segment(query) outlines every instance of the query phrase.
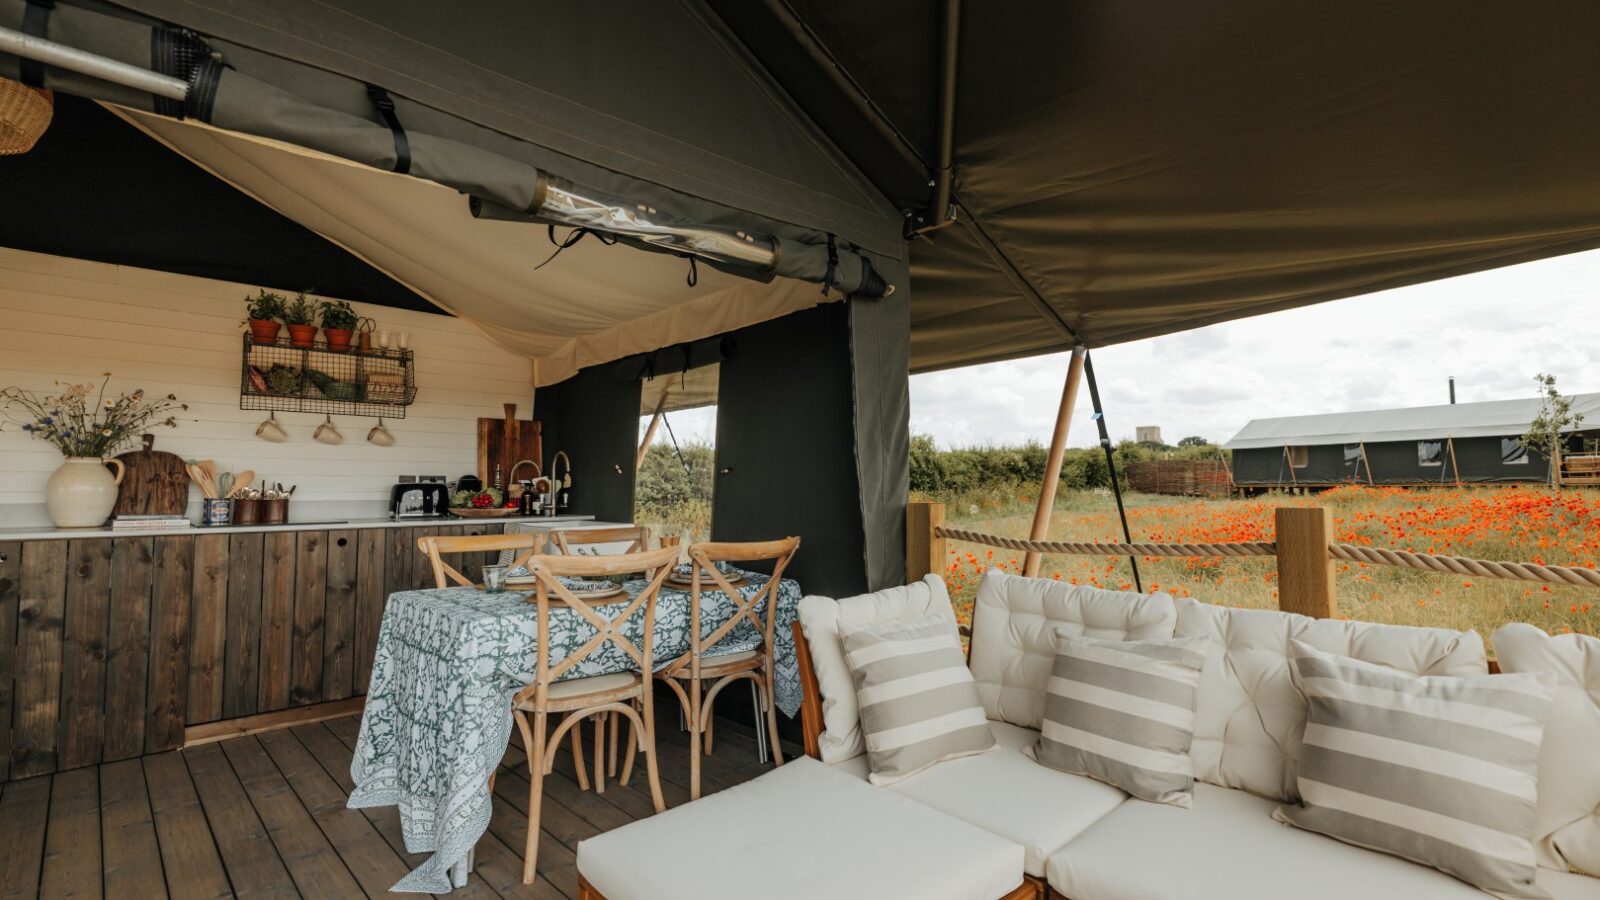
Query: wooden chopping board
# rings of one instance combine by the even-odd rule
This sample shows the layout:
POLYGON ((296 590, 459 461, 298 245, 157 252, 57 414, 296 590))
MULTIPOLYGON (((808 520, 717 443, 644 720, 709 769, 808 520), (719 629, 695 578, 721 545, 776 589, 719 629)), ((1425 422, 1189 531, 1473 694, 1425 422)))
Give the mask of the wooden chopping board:
MULTIPOLYGON (((505 413, 503 419, 477 418, 477 472, 486 487, 493 487, 497 464, 502 480, 509 480, 512 466, 521 460, 530 459, 542 467, 542 450, 541 423, 533 420, 517 420, 516 415, 516 404, 504 404, 505 413)), ((517 476, 519 480, 531 479, 536 473, 529 467, 522 467, 517 476)))
POLYGON ((182 515, 187 511, 189 480, 182 458, 175 454, 154 450, 154 435, 142 435, 144 449, 121 454, 117 457, 126 470, 112 515, 182 515))

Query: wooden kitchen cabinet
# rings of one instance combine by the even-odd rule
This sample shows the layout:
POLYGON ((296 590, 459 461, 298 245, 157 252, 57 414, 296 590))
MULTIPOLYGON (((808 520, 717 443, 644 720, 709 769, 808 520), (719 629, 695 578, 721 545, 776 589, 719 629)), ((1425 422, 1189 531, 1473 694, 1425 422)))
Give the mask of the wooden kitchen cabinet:
MULTIPOLYGON (((400 527, 0 541, 0 782, 178 748, 216 723, 358 698, 365 694, 385 600, 393 591, 432 586, 430 569, 414 543, 420 536, 500 533, 502 526, 482 523, 400 527)), ((486 560, 474 560, 462 570, 471 577, 486 560)))

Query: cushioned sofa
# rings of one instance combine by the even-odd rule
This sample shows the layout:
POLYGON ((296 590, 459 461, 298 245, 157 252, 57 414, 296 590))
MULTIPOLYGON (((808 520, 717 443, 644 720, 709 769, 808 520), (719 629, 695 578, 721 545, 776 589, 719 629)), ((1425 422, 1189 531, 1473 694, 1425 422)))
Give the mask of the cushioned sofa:
MULTIPOLYGON (((1121 593, 990 572, 980 586, 972 623, 969 665, 1000 750, 948 761, 883 788, 1022 847, 1024 873, 1040 891, 1077 900, 1133 900, 1137 898, 1482 898, 1486 894, 1440 871, 1278 823, 1271 814, 1280 804, 1297 802, 1296 765, 1307 709, 1289 678, 1289 642, 1418 675, 1477 676, 1489 671, 1485 645, 1475 633, 1311 618, 1273 611, 1231 609, 1163 595, 1121 593), (1211 640, 1199 687, 1192 755, 1197 783, 1190 809, 1138 800, 1103 782, 1045 767, 1024 754, 1038 736, 1058 630, 1103 641, 1205 636, 1211 640)), ((1600 640, 1575 636, 1551 637, 1529 625, 1509 625, 1495 636, 1499 659, 1507 671, 1544 671, 1557 686, 1557 699, 1546 726, 1539 779, 1538 885, 1559 900, 1600 897, 1600 880, 1568 870, 1600 871, 1600 640)), ((918 584, 843 600, 812 596, 801 601, 798 626, 807 693, 804 715, 807 752, 837 770, 866 780, 868 768, 850 671, 845 663, 839 635, 877 624, 936 613, 958 628, 944 584, 933 575, 918 584)))

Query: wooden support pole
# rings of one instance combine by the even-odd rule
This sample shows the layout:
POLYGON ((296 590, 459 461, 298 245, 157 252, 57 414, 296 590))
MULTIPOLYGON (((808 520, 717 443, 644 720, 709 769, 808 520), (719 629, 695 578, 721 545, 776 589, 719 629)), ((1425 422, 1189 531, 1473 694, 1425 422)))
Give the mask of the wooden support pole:
MULTIPOLYGON (((1030 540, 1046 540, 1056 492, 1058 488, 1072 412, 1075 406, 1083 371, 1086 349, 1076 346, 1072 351, 1048 455, 1043 479, 1030 534, 1030 540)), ((1022 575, 1036 578, 1042 559, 1039 553, 1026 553, 1022 575)))
POLYGON ((1453 440, 1453 436, 1447 438, 1447 445, 1451 464, 1454 475, 1454 480, 1457 487, 1461 487, 1461 480, 1453 440))
POLYGON ((1331 618, 1337 615, 1335 566, 1327 551, 1333 536, 1333 523, 1330 509, 1317 507, 1303 508, 1281 507, 1275 510, 1276 543, 1280 610, 1319 618, 1331 618))
POLYGON ((943 503, 923 501, 912 501, 907 508, 906 547, 906 582, 910 584, 918 581, 928 574, 941 574, 944 570, 947 551, 947 540, 935 534, 935 530, 945 524, 945 507, 943 503))
POLYGON ((1369 485, 1375 484, 1375 480, 1366 447, 1365 443, 1363 440, 1360 444, 1363 464, 1366 468, 1369 485))
POLYGON ((660 399, 638 449, 636 459, 636 470, 642 465, 664 414, 664 409, 671 391, 665 388, 660 399))

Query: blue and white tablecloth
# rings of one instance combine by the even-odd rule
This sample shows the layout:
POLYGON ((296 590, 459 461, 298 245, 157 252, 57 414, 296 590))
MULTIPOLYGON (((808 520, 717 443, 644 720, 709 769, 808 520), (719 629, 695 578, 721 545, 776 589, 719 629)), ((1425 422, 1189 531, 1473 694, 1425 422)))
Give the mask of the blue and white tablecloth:
MULTIPOLYGON (((392 593, 385 608, 358 741, 350 771, 356 786, 347 803, 352 808, 398 805, 407 851, 434 855, 394 886, 393 890, 439 893, 451 891, 449 868, 466 858, 489 824, 492 804, 486 781, 504 754, 513 724, 511 713, 513 696, 535 678, 538 608, 519 592, 489 594, 473 588, 455 587, 392 593)), ((777 592, 774 678, 777 707, 791 717, 799 709, 801 691, 791 627, 801 592, 798 583, 785 578, 777 592)), ((657 600, 654 661, 659 669, 689 649, 689 592, 663 587, 657 600)), ((596 630, 570 609, 551 604, 549 664, 553 666, 594 636, 596 630)), ((568 673, 570 678, 632 670, 632 660, 609 642, 568 673)), ((701 634, 708 634, 735 614, 733 603, 721 592, 702 592, 701 634)), ((719 644, 719 653, 758 648, 759 635, 746 619, 719 644)), ((639 646, 642 642, 642 608, 621 629, 639 646)), ((769 576, 747 571, 748 583, 740 589, 748 598, 766 584, 769 576)), ((608 620, 621 613, 628 600, 592 607, 608 620)), ((627 583, 630 598, 646 585, 642 580, 627 583)))

